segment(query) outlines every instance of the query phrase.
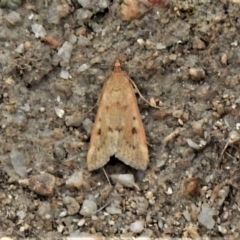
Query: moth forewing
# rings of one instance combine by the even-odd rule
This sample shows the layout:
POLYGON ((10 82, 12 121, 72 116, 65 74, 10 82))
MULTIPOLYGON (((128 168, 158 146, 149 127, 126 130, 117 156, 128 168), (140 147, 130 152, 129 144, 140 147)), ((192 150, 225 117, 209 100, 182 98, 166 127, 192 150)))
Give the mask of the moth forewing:
POLYGON ((89 150, 87 156, 87 166, 90 171, 95 170, 105 165, 109 161, 111 156, 114 156, 128 165, 137 169, 145 170, 149 161, 146 137, 144 128, 133 87, 126 73, 121 70, 119 61, 116 61, 114 70, 105 84, 99 101, 99 105, 92 131, 89 150))

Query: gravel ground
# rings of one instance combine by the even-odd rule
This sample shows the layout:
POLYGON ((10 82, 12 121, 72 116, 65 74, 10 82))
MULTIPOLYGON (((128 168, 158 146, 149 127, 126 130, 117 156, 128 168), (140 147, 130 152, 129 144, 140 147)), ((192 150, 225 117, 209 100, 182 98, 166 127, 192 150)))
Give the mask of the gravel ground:
POLYGON ((112 1, 108 0, 44 0, 39 1, 1 0, 0 5, 0 142, 0 239, 83 239, 102 239, 106 237, 120 239, 140 238, 149 239, 199 238, 206 239, 240 239, 240 169, 239 165, 240 121, 240 33, 240 0, 222 0, 218 1, 202 0, 167 1, 139 0, 112 1), (138 104, 143 120, 149 145, 150 162, 146 172, 134 170, 114 158, 103 168, 93 172, 87 170, 86 159, 91 129, 96 112, 95 105, 104 82, 110 73, 117 57, 121 61, 124 69, 136 84, 143 96, 159 108, 151 107, 138 97, 138 104))

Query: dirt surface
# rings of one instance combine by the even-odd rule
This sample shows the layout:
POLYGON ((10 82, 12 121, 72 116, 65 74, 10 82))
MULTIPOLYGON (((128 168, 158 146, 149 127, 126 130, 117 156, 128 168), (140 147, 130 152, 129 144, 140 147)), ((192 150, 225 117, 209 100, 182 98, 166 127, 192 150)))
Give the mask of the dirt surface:
POLYGON ((90 239, 113 238, 127 239, 141 237, 148 239, 198 238, 207 239, 240 239, 240 168, 239 164, 240 120, 240 20, 239 16, 240 2, 236 0, 169 1, 166 7, 163 0, 159 6, 152 1, 138 2, 136 6, 140 16, 135 16, 133 11, 127 13, 121 1, 67 0, 25 1, 1 1, 0 18, 0 112, 0 236, 12 239, 80 239, 85 236, 90 239), (143 120, 149 145, 150 162, 147 170, 143 172, 130 168, 114 158, 103 168, 93 172, 87 170, 86 159, 91 129, 96 112, 95 106, 104 82, 111 71, 114 62, 119 57, 124 69, 136 84, 144 97, 161 109, 151 107, 138 97, 138 104, 143 120))

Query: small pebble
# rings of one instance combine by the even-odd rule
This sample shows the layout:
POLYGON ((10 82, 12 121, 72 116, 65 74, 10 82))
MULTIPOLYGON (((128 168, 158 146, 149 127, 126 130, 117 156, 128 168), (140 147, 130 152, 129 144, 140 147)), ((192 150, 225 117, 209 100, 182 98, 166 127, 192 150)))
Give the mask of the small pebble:
POLYGON ((73 115, 67 116, 65 118, 65 122, 66 126, 71 127, 79 127, 81 124, 83 120, 83 114, 79 112, 75 112, 73 115))
POLYGON ((206 45, 205 44, 199 37, 195 36, 193 40, 192 46, 193 44, 193 49, 201 50, 206 48, 206 45))
POLYGON ((77 43, 78 47, 87 47, 91 45, 91 41, 87 38, 84 36, 80 35, 78 38, 78 42, 77 43))
POLYGON ((67 215, 67 210, 63 210, 65 211, 62 211, 59 215, 60 218, 66 217, 67 215))
POLYGON ((145 45, 145 41, 144 40, 140 38, 140 39, 137 40, 137 42, 140 46, 144 46, 145 45))
POLYGON ((214 225, 215 225, 215 221, 212 216, 214 215, 214 210, 210 208, 207 204, 203 204, 201 210, 200 214, 198 216, 198 221, 208 229, 213 229, 214 225))
POLYGON ((21 22, 21 18, 20 14, 14 11, 13 11, 9 13, 5 18, 10 24, 15 25, 20 22, 21 22))
POLYGON ((41 173, 43 174, 36 175, 29 178, 29 188, 33 191, 40 195, 45 196, 51 196, 53 193, 55 182, 55 178, 53 175, 46 173, 41 173))
POLYGON ((16 149, 12 149, 11 154, 10 152, 10 156, 11 162, 15 171, 20 177, 25 178, 27 177, 27 170, 25 164, 25 162, 23 154, 16 149))
POLYGON ((60 57, 61 61, 60 63, 62 67, 64 67, 68 66, 71 56, 73 48, 72 44, 70 42, 66 41, 65 41, 61 48, 58 51, 58 56, 60 57))
POLYGON ((80 208, 80 207, 77 201, 73 198, 69 196, 67 196, 63 198, 63 202, 66 206, 67 207, 68 215, 73 215, 77 213, 78 213, 78 212, 80 208))
POLYGON ((64 69, 62 69, 60 73, 60 78, 68 80, 66 79, 69 79, 70 75, 68 71, 64 69))
POLYGON ((44 107, 40 107, 39 111, 41 112, 45 112, 46 109, 44 107))
POLYGON ((122 214, 122 210, 121 209, 114 206, 110 206, 106 208, 106 211, 110 214, 114 215, 115 214, 122 214))
POLYGON ((63 117, 65 113, 65 111, 64 110, 57 107, 54 108, 56 114, 59 118, 63 118, 63 117))
POLYGON ((78 227, 84 226, 84 225, 86 221, 85 219, 80 219, 77 225, 80 226, 78 227))
POLYGON ((94 201, 90 200, 84 200, 84 201, 81 208, 80 213, 81 215, 86 216, 92 216, 97 210, 97 205, 94 201))
POLYGON ((131 231, 135 233, 139 233, 143 231, 144 227, 142 221, 136 220, 138 221, 133 222, 130 226, 130 231, 131 231))
POLYGON ((72 189, 72 190, 76 189, 78 190, 82 187, 83 183, 83 175, 82 171, 77 171, 75 172, 68 178, 66 182, 66 186, 68 189, 72 189))
POLYGON ((89 136, 91 133, 92 128, 93 124, 92 120, 88 118, 85 118, 82 123, 84 129, 89 136))
POLYGON ((194 81, 200 81, 204 79, 205 77, 205 71, 201 68, 190 68, 189 71, 190 78, 194 81))
POLYGON ((22 43, 18 45, 18 46, 15 50, 15 52, 19 53, 23 53, 24 51, 24 44, 22 43))
POLYGON ((44 38, 47 34, 47 33, 43 26, 39 24, 35 23, 31 25, 32 31, 35 35, 36 38, 44 38))
POLYGON ((171 187, 168 187, 167 191, 166 192, 167 195, 172 195, 173 191, 171 187))
POLYGON ((21 210, 18 210, 16 214, 20 219, 24 219, 26 216, 27 215, 25 211, 21 210))
POLYGON ((88 69, 89 69, 90 66, 86 64, 82 64, 78 69, 77 72, 80 73, 86 71, 88 69))
POLYGON ((134 177, 132 174, 112 174, 114 175, 110 175, 110 176, 112 180, 115 184, 118 183, 125 187, 133 188, 135 186, 135 182, 134 177))
POLYGON ((188 144, 192 149, 196 150, 200 150, 201 148, 199 145, 192 140, 188 138, 186 140, 188 144))

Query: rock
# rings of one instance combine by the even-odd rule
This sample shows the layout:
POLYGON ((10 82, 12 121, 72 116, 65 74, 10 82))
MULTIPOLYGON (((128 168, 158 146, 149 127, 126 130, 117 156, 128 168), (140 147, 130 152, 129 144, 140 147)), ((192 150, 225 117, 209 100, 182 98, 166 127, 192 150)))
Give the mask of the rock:
POLYGON ((29 178, 29 188, 33 191, 40 195, 45 196, 51 196, 53 193, 55 182, 55 178, 53 175, 46 173, 41 173, 43 174, 36 175, 29 178))
POLYGON ((19 109, 20 110, 17 110, 13 117, 12 122, 13 125, 17 127, 24 128, 26 126, 27 122, 27 118, 25 112, 19 109))
POLYGON ((121 209, 114 206, 110 206, 106 208, 106 211, 110 214, 122 214, 122 210, 121 209))
POLYGON ((43 219, 50 219, 48 218, 52 216, 52 215, 50 203, 45 201, 46 202, 40 202, 38 206, 38 210, 37 212, 38 216, 39 216, 43 219))
POLYGON ((68 215, 73 215, 77 213, 78 213, 78 212, 80 208, 80 206, 77 201, 73 198, 69 196, 67 196, 63 198, 63 202, 66 206, 67 207, 68 215))
POLYGON ((74 190, 76 189, 78 190, 82 187, 83 183, 83 175, 82 171, 77 171, 73 173, 70 177, 70 178, 67 179, 66 184, 67 188, 74 190))
POLYGON ((83 64, 78 68, 77 72, 80 73, 85 71, 90 68, 90 66, 86 64, 83 64))
POLYGON ((74 17, 80 24, 80 22, 84 22, 86 20, 91 18, 93 14, 91 11, 80 8, 81 9, 77 9, 74 13, 74 17))
POLYGON ((205 71, 201 68, 190 68, 189 71, 190 78, 194 81, 198 82, 199 81, 203 80, 205 77, 205 71))
POLYGON ((192 45, 193 49, 201 50, 206 48, 206 45, 205 44, 199 37, 195 36, 193 40, 192 45))
POLYGON ((135 186, 135 182, 134 177, 132 174, 114 174, 110 176, 112 180, 115 184, 117 183, 121 184, 121 185, 126 187, 133 188, 135 186))
POLYGON ((56 114, 59 118, 63 118, 63 117, 65 113, 65 111, 64 110, 57 107, 54 108, 56 114))
POLYGON ((17 9, 22 4, 22 0, 2 0, 4 1, 0 1, 0 5, 1 9, 3 7, 11 9, 17 9))
POLYGON ((148 200, 143 197, 135 197, 134 199, 136 203, 137 207, 136 211, 137 213, 137 215, 142 215, 147 213, 149 204, 148 200))
POLYGON ((201 211, 198 216, 198 221, 208 229, 213 229, 214 225, 215 225, 215 221, 212 216, 215 214, 215 211, 206 204, 203 204, 201 210, 201 211))
POLYGON ((91 119, 87 118, 85 119, 84 119, 82 123, 83 125, 84 130, 86 131, 89 136, 91 133, 91 131, 93 123, 91 119))
POLYGON ((32 32, 33 32, 36 38, 44 38, 47 34, 46 29, 45 31, 44 27, 40 24, 35 23, 31 25, 32 32))
POLYGON ((135 233, 139 233, 143 231, 144 227, 142 221, 136 220, 138 221, 133 222, 130 226, 130 231, 131 231, 135 233))
POLYGON ((81 208, 80 213, 81 215, 86 216, 90 216, 94 214, 95 214, 95 213, 97 210, 97 205, 94 201, 90 200, 84 200, 84 201, 81 208))
POLYGON ((66 126, 71 127, 79 127, 81 124, 83 120, 83 114, 79 112, 75 112, 75 113, 72 114, 74 115, 66 116, 65 118, 65 122, 66 126))
POLYGON ((63 146, 59 145, 55 145, 53 151, 53 155, 55 159, 59 160, 63 160, 66 156, 66 151, 63 146))
POLYGON ((64 67, 68 66, 71 56, 73 48, 72 44, 70 42, 66 41, 65 41, 61 48, 58 51, 58 56, 59 56, 61 60, 60 64, 63 68, 64 67))
POLYGON ((20 177, 25 178, 27 177, 27 170, 25 166, 25 164, 24 157, 22 153, 15 149, 11 149, 13 150, 11 151, 10 156, 11 162, 15 171, 20 177))
POLYGON ((21 18, 20 14, 14 11, 10 12, 5 18, 11 25, 15 25, 20 22, 21 22, 21 18))
POLYGON ((91 45, 91 43, 89 39, 81 35, 78 37, 78 40, 77 45, 80 47, 87 47, 91 45))
POLYGON ((27 215, 25 211, 21 210, 18 210, 16 214, 20 219, 24 219, 26 216, 27 215))
POLYGON ((70 75, 68 71, 69 70, 61 69, 60 75, 60 79, 61 78, 66 80, 69 79, 70 75))

